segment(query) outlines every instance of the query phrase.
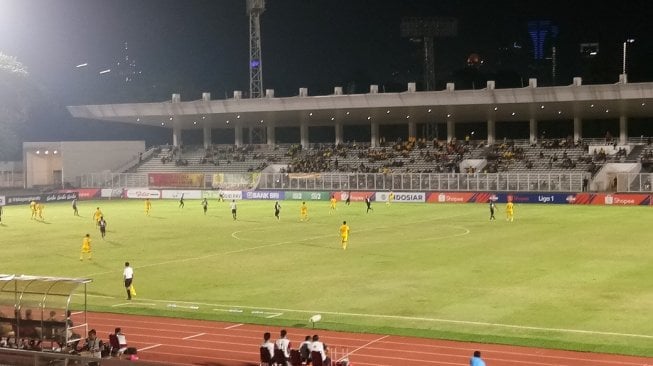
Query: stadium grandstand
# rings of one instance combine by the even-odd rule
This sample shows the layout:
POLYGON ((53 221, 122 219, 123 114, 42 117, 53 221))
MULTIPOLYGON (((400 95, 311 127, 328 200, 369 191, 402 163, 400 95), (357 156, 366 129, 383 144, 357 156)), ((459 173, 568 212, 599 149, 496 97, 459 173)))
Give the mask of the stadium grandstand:
POLYGON ((73 187, 127 179, 142 187, 143 174, 185 172, 205 174, 207 183, 212 174, 264 173, 258 181, 240 178, 234 188, 276 189, 284 187, 332 189, 466 190, 607 191, 650 191, 650 139, 639 133, 638 128, 653 117, 653 83, 627 83, 623 74, 620 83, 605 85, 584 85, 578 77, 569 86, 537 87, 537 79, 530 79, 528 88, 495 89, 491 80, 483 90, 456 90, 454 83, 439 91, 416 91, 414 83, 409 83, 404 93, 379 93, 377 85, 371 85, 368 94, 344 95, 340 86, 329 96, 308 96, 307 88, 301 88, 297 97, 275 98, 273 90, 267 90, 265 98, 243 99, 237 90, 231 100, 212 100, 209 93, 204 93, 201 100, 185 101, 176 93, 169 102, 107 105, 69 106, 73 117, 119 123, 165 127, 172 131, 172 145, 152 147, 110 173, 133 177, 108 179, 86 174, 69 181, 73 187), (319 182, 291 182, 294 173, 329 173, 329 185, 319 182), (618 134, 586 137, 583 132, 604 123, 613 124, 618 134), (202 131, 202 145, 186 144, 182 139, 184 131, 202 131), (276 141, 278 129, 294 131, 298 139, 292 143, 276 141), (363 130, 368 141, 356 141, 350 136, 354 129, 363 130), (553 123, 563 132, 556 135, 545 132, 553 123), (418 176, 419 184, 404 184, 399 175, 407 176, 406 181, 414 182, 418 176), (613 185, 613 177, 620 174, 618 187, 613 185), (515 140, 515 131, 525 131, 524 135, 515 140), (229 143, 213 143, 217 140, 232 139, 229 143))

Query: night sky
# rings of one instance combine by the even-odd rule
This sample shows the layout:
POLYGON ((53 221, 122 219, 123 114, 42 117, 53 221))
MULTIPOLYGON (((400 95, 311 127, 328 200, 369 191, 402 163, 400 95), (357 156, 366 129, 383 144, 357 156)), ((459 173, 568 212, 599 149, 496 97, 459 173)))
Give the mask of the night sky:
MULTIPOLYGON (((331 94, 334 86, 343 86, 346 92, 366 92, 371 84, 379 84, 382 91, 402 91, 408 81, 422 82, 421 43, 400 36, 401 17, 420 16, 457 17, 458 36, 435 40, 436 85, 439 90, 446 82, 455 81, 458 89, 484 87, 487 79, 497 80, 497 87, 516 87, 531 77, 538 77, 541 85, 568 85, 573 76, 583 76, 587 83, 612 83, 617 81, 622 65, 622 43, 627 38, 637 39, 628 49, 629 82, 653 80, 653 6, 650 1, 539 1, 269 0, 261 21, 264 88, 275 89, 276 96, 296 96, 299 87, 308 87, 310 95, 331 94), (535 20, 546 20, 556 27, 557 37, 546 42, 544 60, 535 61, 527 24, 535 20), (592 60, 581 58, 578 45, 585 42, 599 42, 599 54, 592 60), (557 78, 551 78, 551 45, 557 49, 557 78), (485 63, 473 68, 466 67, 466 59, 476 52, 485 63)), ((66 105, 164 101, 173 93, 182 93, 182 100, 201 99, 201 92, 210 91, 214 99, 223 99, 235 90, 249 91, 248 18, 243 0, 0 0, 0 52, 17 57, 26 66, 46 105, 32 114, 33 123, 49 126, 32 133, 34 139, 83 139, 95 134, 101 123, 81 128, 79 122, 71 122, 62 107, 66 105)), ((103 131, 103 138, 131 134, 133 129, 103 131)))

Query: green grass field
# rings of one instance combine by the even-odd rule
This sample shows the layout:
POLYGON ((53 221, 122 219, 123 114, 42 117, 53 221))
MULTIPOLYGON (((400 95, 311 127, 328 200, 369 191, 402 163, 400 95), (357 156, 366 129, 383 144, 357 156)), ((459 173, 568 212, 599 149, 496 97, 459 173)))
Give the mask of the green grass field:
POLYGON ((500 204, 496 222, 489 222, 486 204, 373 204, 374 212, 366 215, 364 203, 338 204, 338 211, 330 216, 328 202, 309 202, 309 222, 299 222, 299 202, 284 200, 280 222, 273 218, 273 201, 239 201, 238 220, 232 221, 228 203, 210 202, 208 215, 204 216, 199 201, 187 200, 183 210, 176 201, 154 201, 151 217, 145 217, 143 201, 80 201, 80 217, 74 217, 69 203, 47 205, 44 222, 30 220, 29 206, 6 206, 0 236, 4 259, 0 272, 7 273, 93 278, 88 288, 89 310, 226 320, 240 322, 309 327, 309 316, 322 314, 318 328, 395 334, 653 356, 653 280, 653 252, 650 248, 652 208, 556 205, 517 205, 514 223, 505 222, 500 204), (132 262, 138 296, 129 304, 121 281, 124 261, 132 262), (96 206, 100 206, 108 223, 107 239, 102 241, 91 216, 96 206), (82 238, 88 232, 93 238, 93 261, 79 261, 82 238), (338 227, 346 219, 351 227, 349 249, 340 249, 338 227))

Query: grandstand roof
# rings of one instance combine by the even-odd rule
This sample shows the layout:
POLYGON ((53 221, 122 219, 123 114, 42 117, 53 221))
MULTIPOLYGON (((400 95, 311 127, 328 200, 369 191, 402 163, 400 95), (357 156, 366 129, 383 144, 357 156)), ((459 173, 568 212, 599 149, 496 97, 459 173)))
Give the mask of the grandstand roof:
POLYGON ((22 275, 18 276, 14 275, 0 274, 0 293, 5 292, 29 294, 34 294, 68 296, 80 285, 92 282, 92 279, 80 278, 70 278, 54 277, 34 276, 22 275))
POLYGON ((216 128, 228 128, 238 125, 246 127, 272 125, 279 127, 296 126, 305 121, 314 126, 332 125, 336 122, 344 124, 364 124, 369 120, 382 124, 400 124, 408 121, 425 122, 483 122, 488 120, 503 121, 553 120, 592 119, 616 119, 623 115, 630 118, 653 117, 653 82, 592 85, 577 85, 550 87, 527 87, 523 88, 391 93, 250 99, 202 100, 179 102, 139 103, 71 106, 67 108, 74 117, 171 128, 196 129, 205 127, 216 128))

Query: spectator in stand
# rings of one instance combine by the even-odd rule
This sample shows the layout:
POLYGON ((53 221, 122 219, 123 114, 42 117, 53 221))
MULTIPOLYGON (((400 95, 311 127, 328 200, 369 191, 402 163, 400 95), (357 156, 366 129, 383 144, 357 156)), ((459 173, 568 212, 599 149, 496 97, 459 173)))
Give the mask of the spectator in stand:
POLYGON ((481 359, 481 352, 479 351, 474 351, 473 356, 470 360, 470 366, 486 366, 485 362, 481 359))

